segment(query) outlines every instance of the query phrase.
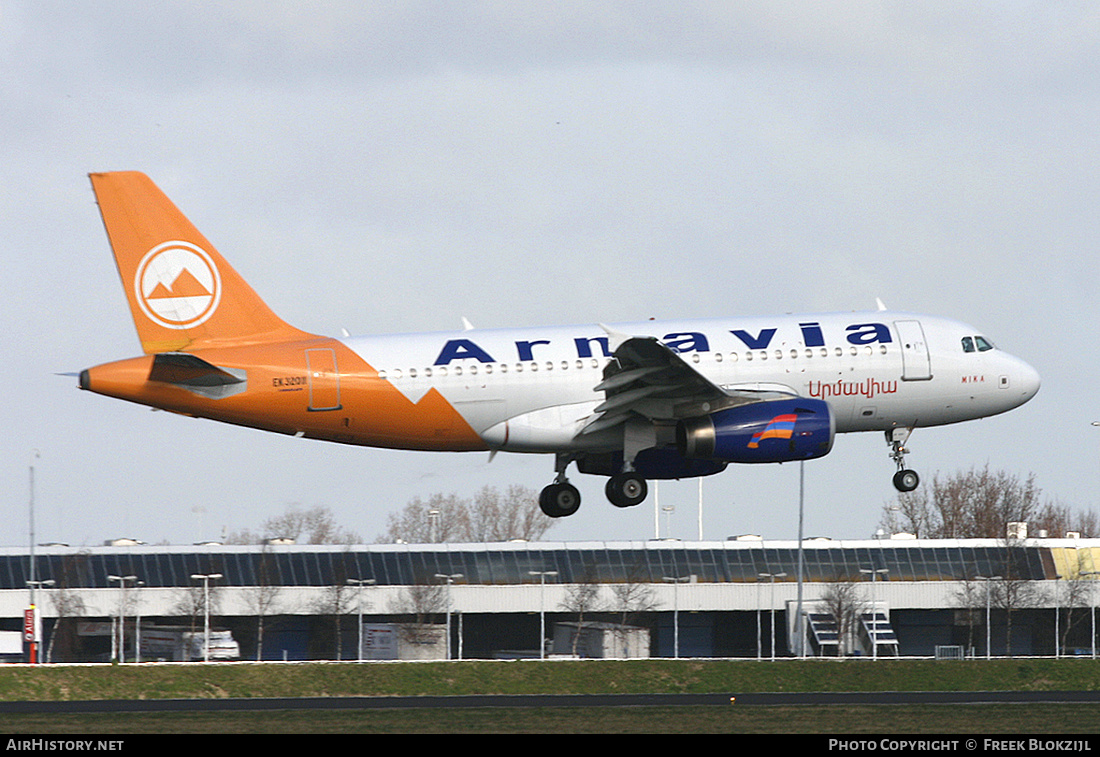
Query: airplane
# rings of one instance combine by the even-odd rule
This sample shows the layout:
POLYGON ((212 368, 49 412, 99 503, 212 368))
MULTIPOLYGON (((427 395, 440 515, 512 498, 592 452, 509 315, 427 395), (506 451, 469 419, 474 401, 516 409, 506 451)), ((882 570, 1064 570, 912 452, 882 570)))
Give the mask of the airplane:
POLYGON ((476 329, 467 322, 453 332, 331 338, 299 330, 280 319, 148 177, 138 172, 108 172, 89 175, 144 354, 86 369, 78 375, 81 389, 173 412, 290 435, 353 445, 410 450, 539 453, 554 455, 556 476, 538 497, 541 510, 550 517, 570 516, 580 507, 580 493, 567 477, 567 467, 607 478, 606 497, 616 507, 636 506, 647 498, 648 481, 710 476, 735 463, 778 463, 819 458, 830 452, 837 433, 884 431, 898 492, 914 491, 920 476, 904 464, 912 430, 988 417, 1022 406, 1038 392, 1041 377, 1028 363, 999 349, 979 330, 951 319, 878 309, 858 312, 507 329, 476 329))

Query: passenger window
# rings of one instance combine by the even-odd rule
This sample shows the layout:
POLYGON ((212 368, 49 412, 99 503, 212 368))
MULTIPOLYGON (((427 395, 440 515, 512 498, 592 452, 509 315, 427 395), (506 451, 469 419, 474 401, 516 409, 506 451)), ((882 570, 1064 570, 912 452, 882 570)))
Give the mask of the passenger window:
POLYGON ((962 348, 965 353, 971 353, 975 351, 974 341, 970 336, 962 338, 962 348))

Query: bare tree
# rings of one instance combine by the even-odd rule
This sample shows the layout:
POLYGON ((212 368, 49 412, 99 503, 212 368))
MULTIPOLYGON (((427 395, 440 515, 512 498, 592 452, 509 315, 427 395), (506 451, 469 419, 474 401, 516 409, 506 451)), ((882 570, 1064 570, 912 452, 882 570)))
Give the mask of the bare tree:
POLYGON ((1074 612, 1092 607, 1092 590, 1094 585, 1090 569, 1092 560, 1086 560, 1085 550, 1076 550, 1076 564, 1070 564, 1068 574, 1054 584, 1054 595, 1055 613, 1065 613, 1065 623, 1059 622, 1057 640, 1061 650, 1065 650, 1072 628, 1089 618, 1091 612, 1074 612))
POLYGON ((1035 581, 1031 580, 1023 563, 1025 559, 1022 548, 1022 540, 1006 535, 1002 542, 1004 548, 1001 566, 995 566, 999 578, 992 583, 992 604, 1003 611, 1005 620, 1005 648, 1007 656, 1012 657, 1012 635, 1014 614, 1020 610, 1041 605, 1047 599, 1035 581))
POLYGON ((537 504, 537 493, 522 486, 512 485, 503 492, 486 485, 473 498, 464 499, 453 493, 447 495, 437 493, 425 500, 418 497, 409 501, 403 509, 388 516, 386 532, 376 540, 382 543, 398 543, 495 542, 513 540, 536 540, 557 522, 542 513, 537 504))
POLYGON ((461 534, 465 526, 468 503, 452 493, 448 495, 437 493, 424 500, 419 497, 410 500, 402 510, 387 516, 387 532, 376 541, 384 543, 441 543, 465 541, 461 534))
POLYGON ((55 653, 60 661, 75 661, 78 657, 80 638, 77 629, 76 619, 84 615, 86 608, 84 601, 74 587, 80 587, 89 568, 89 557, 87 552, 81 551, 74 555, 66 556, 62 561, 60 574, 55 577, 55 587, 48 595, 53 603, 57 616, 46 652, 46 662, 53 662, 55 653))
POLYGON ((79 594, 72 589, 64 586, 58 586, 53 590, 49 592, 49 598, 53 602, 57 617, 49 643, 46 649, 45 661, 49 663, 53 661, 54 648, 59 639, 63 640, 60 646, 67 649, 67 655, 71 660, 72 648, 75 644, 74 640, 76 636, 74 619, 83 615, 86 609, 84 601, 79 594))
POLYGON ((196 632, 204 627, 205 616, 207 611, 207 601, 209 601, 209 612, 212 623, 214 618, 219 612, 221 601, 221 589, 215 580, 210 580, 208 590, 200 583, 179 589, 176 601, 168 613, 171 615, 185 618, 189 631, 196 632))
POLYGON ((640 617, 655 610, 658 605, 651 585, 640 580, 644 572, 640 565, 628 573, 625 581, 611 585, 612 599, 608 609, 616 614, 618 619, 615 632, 617 642, 621 647, 625 647, 629 632, 629 628, 637 623, 640 617))
POLYGON ((561 609, 576 616, 576 628, 572 641, 571 649, 573 656, 577 655, 580 640, 583 634, 587 616, 600 611, 601 607, 600 591, 601 585, 592 566, 585 566, 578 582, 567 586, 565 596, 560 605, 561 609))
POLYGON ((436 638, 436 631, 430 627, 433 618, 446 612, 447 608, 447 592, 444 585, 423 577, 413 583, 403 587, 397 599, 391 602, 391 613, 412 617, 411 621, 398 624, 398 632, 403 640, 415 644, 429 643, 436 638))
POLYGON ((262 661, 265 624, 266 618, 272 614, 282 590, 274 557, 269 547, 265 545, 258 557, 254 571, 255 579, 253 584, 245 588, 245 600, 252 613, 256 618, 257 629, 256 634, 256 661, 262 661))
POLYGON ((987 467, 946 475, 936 474, 930 483, 915 491, 898 495, 896 503, 886 505, 880 524, 883 529, 892 532, 909 532, 920 538, 1004 538, 1010 522, 1031 522, 1053 534, 1074 530, 1093 534, 1098 522, 1094 513, 1081 514, 1073 513, 1068 506, 1043 501, 1034 474, 1022 478, 1004 471, 992 471, 987 467))
POLYGON ((355 588, 348 584, 348 578, 353 578, 348 551, 345 550, 339 559, 333 559, 333 572, 327 579, 327 583, 313 604, 313 613, 331 619, 335 650, 333 655, 337 661, 342 660, 343 619, 355 609, 358 595, 355 588))
POLYGON ((982 582, 974 580, 968 577, 960 580, 961 587, 955 592, 953 599, 955 605, 958 609, 958 613, 962 613, 962 619, 967 628, 967 650, 973 650, 975 639, 975 627, 984 624, 982 612, 986 604, 986 587, 982 582))
POLYGON ((837 580, 826 585, 820 599, 821 605, 825 612, 833 617, 837 627, 838 656, 844 656, 853 651, 857 643, 861 617, 868 611, 869 603, 861 595, 859 583, 846 580, 837 580))
POLYGON ((299 543, 314 544, 353 544, 361 541, 357 534, 338 525, 331 509, 320 505, 304 509, 296 505, 290 505, 283 514, 271 517, 264 521, 258 534, 247 529, 231 533, 226 540, 229 544, 261 544, 272 538, 287 538, 299 543))
POLYGON ((1076 512, 1068 505, 1061 502, 1049 502, 1044 504, 1038 513, 1032 518, 1032 524, 1037 532, 1044 532, 1053 537, 1064 537, 1067 533, 1074 532, 1078 533, 1085 538, 1094 538, 1100 535, 1100 525, 1095 511, 1076 512))

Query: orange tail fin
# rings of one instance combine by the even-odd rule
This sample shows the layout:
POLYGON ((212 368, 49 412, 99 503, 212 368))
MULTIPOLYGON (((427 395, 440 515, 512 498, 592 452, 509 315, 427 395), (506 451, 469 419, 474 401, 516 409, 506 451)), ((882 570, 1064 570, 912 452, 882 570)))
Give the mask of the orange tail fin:
POLYGON ((279 319, 220 254, 146 175, 136 172, 91 173, 90 177, 142 346, 147 354, 303 338, 310 336, 279 319))

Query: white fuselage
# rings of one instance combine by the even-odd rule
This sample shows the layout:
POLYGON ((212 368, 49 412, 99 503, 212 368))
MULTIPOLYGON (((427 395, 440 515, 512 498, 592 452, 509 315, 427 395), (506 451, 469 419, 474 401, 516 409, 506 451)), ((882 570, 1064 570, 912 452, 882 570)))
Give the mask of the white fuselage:
POLYGON ((462 416, 491 449, 538 452, 613 447, 622 442, 597 433, 587 437, 577 433, 605 396, 595 390, 610 359, 615 334, 657 337, 702 376, 723 389, 771 389, 827 401, 834 415, 837 433, 939 425, 996 415, 1023 404, 1039 390, 1039 374, 1025 362, 993 347, 977 330, 955 320, 892 311, 617 324, 607 329, 597 325, 588 326, 482 330, 344 339, 344 343, 415 404, 433 388, 462 416))

